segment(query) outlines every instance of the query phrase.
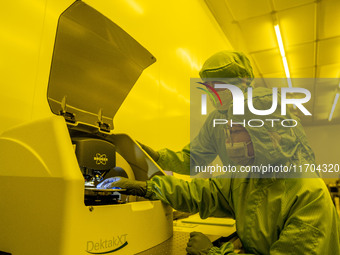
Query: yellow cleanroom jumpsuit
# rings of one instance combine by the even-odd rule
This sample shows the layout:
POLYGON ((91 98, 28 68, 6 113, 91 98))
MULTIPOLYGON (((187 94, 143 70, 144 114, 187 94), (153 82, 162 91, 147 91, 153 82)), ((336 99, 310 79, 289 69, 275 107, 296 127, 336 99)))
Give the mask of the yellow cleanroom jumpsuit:
MULTIPOLYGON (((146 197, 150 199, 159 199, 169 204, 174 208, 181 211, 199 213, 202 218, 213 217, 230 217, 236 220, 237 233, 243 245, 243 249, 250 254, 310 254, 335 255, 340 254, 340 230, 339 217, 333 204, 325 183, 314 172, 307 175, 282 176, 275 174, 260 177, 255 175, 239 176, 241 178, 222 178, 212 178, 208 179, 196 178, 189 182, 169 176, 156 176, 148 181, 146 197)), ((287 128, 281 126, 266 124, 260 128, 245 127, 250 135, 253 144, 255 155, 255 164, 269 164, 273 165, 314 163, 314 154, 309 146, 300 122, 297 127, 287 128)), ((219 155, 224 166, 230 164, 225 148, 225 133, 222 126, 213 128, 210 121, 214 118, 226 118, 227 113, 216 111, 209 116, 197 137, 180 152, 174 152, 168 149, 159 150, 160 157, 157 163, 164 169, 188 175, 193 170, 195 165, 207 165, 219 155)), ((272 101, 271 93, 266 88, 259 88, 253 90, 254 100, 254 106, 258 109, 267 101, 272 101)), ((231 243, 226 243, 220 247, 213 247, 208 254, 233 254, 233 247, 231 243)), ((278 111, 270 118, 296 118, 291 115, 281 116, 278 111)), ((253 118, 249 111, 244 118, 253 118)))

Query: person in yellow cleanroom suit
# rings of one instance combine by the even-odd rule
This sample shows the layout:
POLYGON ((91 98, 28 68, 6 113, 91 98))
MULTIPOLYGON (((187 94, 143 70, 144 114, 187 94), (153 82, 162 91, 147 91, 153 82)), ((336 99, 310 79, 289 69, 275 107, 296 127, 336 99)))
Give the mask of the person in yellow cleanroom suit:
MULTIPOLYGON (((123 178, 110 178, 99 184, 101 188, 119 187, 127 189, 126 194, 142 196, 151 199, 159 199, 180 211, 199 213, 202 218, 213 217, 230 217, 236 219, 236 229, 243 246, 243 250, 248 254, 340 254, 340 227, 339 218, 323 180, 313 173, 289 173, 280 172, 263 174, 257 173, 239 174, 235 173, 217 178, 202 179, 196 177, 189 182, 170 176, 156 176, 145 182, 131 180, 123 178)), ((306 163, 314 163, 314 155, 308 143, 300 122, 296 127, 287 128, 267 122, 262 127, 256 128, 239 125, 219 125, 213 129, 211 119, 233 119, 237 122, 247 119, 284 119, 298 119, 288 111, 286 116, 280 116, 280 108, 270 116, 258 116, 246 111, 244 116, 232 116, 232 102, 225 108, 216 110, 209 115, 198 136, 180 152, 173 152, 167 149, 157 152, 145 146, 146 151, 155 159, 163 169, 189 174, 195 165, 207 165, 218 155, 225 166, 231 163, 240 166, 268 164, 273 166, 284 165, 302 165, 306 163)), ((216 54, 206 61, 200 73, 202 78, 253 78, 251 67, 247 58, 242 53, 225 51, 216 54)), ((234 254, 233 245, 228 242, 216 248, 203 233, 193 232, 187 245, 187 253, 192 254, 234 254)), ((253 104, 256 109, 270 109, 272 97, 271 91, 265 88, 255 88, 253 92, 253 104)), ((245 89, 250 84, 241 79, 234 84, 245 89)), ((227 93, 220 98, 229 98, 227 93)))

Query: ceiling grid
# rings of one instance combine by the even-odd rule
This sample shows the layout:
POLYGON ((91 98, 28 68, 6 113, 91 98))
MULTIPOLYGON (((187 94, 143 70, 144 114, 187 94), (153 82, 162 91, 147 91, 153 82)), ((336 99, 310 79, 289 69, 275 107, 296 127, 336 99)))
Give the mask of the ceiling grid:
MULTIPOLYGON (((279 23, 291 78, 339 78, 340 70, 340 0, 256 0, 204 0, 211 11, 235 50, 243 51, 249 56, 254 67, 255 76, 261 78, 286 78, 274 28, 275 23, 279 23), (233 31, 237 28, 237 32, 233 31)), ((315 83, 310 79, 305 85, 293 80, 293 85, 303 87, 311 91, 312 99, 308 105, 313 117, 306 117, 302 118, 303 123, 309 125, 327 124, 335 93, 338 84, 315 83)), ((340 105, 334 113, 332 123, 340 123, 340 105)), ((269 81, 265 83, 268 87, 277 86, 287 86, 287 83, 275 84, 269 81)))

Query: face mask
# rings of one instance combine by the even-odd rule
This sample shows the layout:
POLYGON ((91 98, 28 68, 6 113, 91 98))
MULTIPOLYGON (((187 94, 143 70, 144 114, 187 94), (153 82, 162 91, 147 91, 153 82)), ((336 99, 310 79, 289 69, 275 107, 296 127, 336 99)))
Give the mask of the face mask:
POLYGON ((226 149, 228 157, 232 160, 234 164, 239 165, 248 165, 252 164, 254 160, 254 156, 249 156, 248 145, 252 142, 250 141, 248 142, 237 142, 232 144, 230 143, 226 143, 226 149))
POLYGON ((215 102, 213 100, 211 97, 209 97, 212 104, 216 109, 220 111, 224 111, 228 110, 229 107, 232 101, 232 95, 230 91, 228 90, 222 90, 224 91, 217 92, 222 102, 222 106, 219 100, 215 94, 213 92, 212 94, 215 100, 215 102), (215 103, 216 102, 216 105, 215 103))

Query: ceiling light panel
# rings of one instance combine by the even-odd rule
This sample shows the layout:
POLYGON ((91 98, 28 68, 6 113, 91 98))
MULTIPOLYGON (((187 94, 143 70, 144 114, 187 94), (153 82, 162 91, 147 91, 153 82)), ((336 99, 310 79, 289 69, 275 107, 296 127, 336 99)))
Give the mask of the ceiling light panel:
POLYGON ((336 78, 340 77, 340 63, 335 63, 337 64, 325 65, 318 66, 317 71, 317 77, 320 78, 336 78))
POLYGON ((319 45, 318 50, 318 65, 325 65, 339 63, 340 61, 340 36, 339 38, 335 38, 323 40, 318 42, 319 45))
POLYGON ((333 117, 335 110, 336 109, 340 94, 338 93, 337 92, 334 98, 333 104, 331 110, 328 120, 329 121, 331 121, 333 117))
POLYGON ((271 14, 239 22, 240 27, 242 32, 244 36, 244 39, 247 44, 247 48, 249 52, 260 51, 270 49, 277 47, 276 35, 273 26, 273 20, 271 14))
POLYGON ((287 11, 278 12, 278 16, 280 28, 282 34, 283 40, 286 50, 293 45, 300 44, 308 42, 311 42, 315 40, 315 12, 316 4, 309 4, 303 6, 286 10, 287 11))
MULTIPOLYGON (((313 78, 315 75, 315 69, 314 67, 310 67, 308 68, 303 68, 299 69, 293 68, 291 71, 291 77, 296 78, 313 78)), ((297 80, 293 79, 292 81, 293 87, 300 87, 300 85, 296 83, 293 83, 297 80)))
MULTIPOLYGON (((313 41, 312 43, 300 44, 302 45, 288 47, 290 48, 288 50, 286 47, 286 55, 289 65, 291 72, 296 69, 298 69, 315 66, 315 44, 313 41)), ((290 77, 294 78, 296 77, 292 76, 290 77)))
POLYGON ((338 0, 323 0, 325 1, 320 1, 319 5, 320 5, 319 11, 320 21, 319 20, 320 26, 320 33, 319 38, 322 39, 331 37, 340 36, 340 1, 338 0))
MULTIPOLYGON (((255 61, 258 67, 261 74, 280 73, 284 73, 284 68, 282 63, 282 59, 278 48, 275 49, 261 52, 257 53, 251 54, 255 61)), ((287 77, 284 75, 280 77, 287 77)))

